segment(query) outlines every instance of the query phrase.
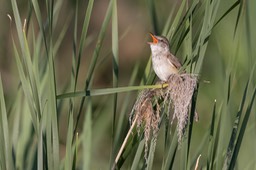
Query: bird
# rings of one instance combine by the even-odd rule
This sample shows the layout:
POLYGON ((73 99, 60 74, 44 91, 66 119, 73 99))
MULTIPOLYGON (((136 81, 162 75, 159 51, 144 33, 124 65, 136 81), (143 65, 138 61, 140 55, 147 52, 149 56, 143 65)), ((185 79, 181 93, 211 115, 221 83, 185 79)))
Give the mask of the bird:
POLYGON ((148 42, 149 46, 150 45, 152 56, 152 63, 153 69, 157 76, 161 81, 163 81, 167 82, 169 78, 172 74, 178 74, 180 69, 182 66, 177 57, 176 57, 170 52, 169 43, 168 39, 166 37, 162 36, 157 36, 150 33, 150 35, 152 38, 153 42, 148 42))

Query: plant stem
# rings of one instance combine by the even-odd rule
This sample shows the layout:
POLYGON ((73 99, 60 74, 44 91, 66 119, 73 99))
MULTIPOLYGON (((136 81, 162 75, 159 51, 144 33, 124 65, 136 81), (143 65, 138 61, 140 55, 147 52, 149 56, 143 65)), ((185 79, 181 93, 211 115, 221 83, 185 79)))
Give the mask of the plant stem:
POLYGON ((138 114, 137 114, 128 132, 125 138, 119 151, 115 159, 115 162, 113 163, 112 170, 114 170, 121 155, 124 149, 126 144, 127 144, 128 138, 129 138, 136 123, 138 118, 138 114))

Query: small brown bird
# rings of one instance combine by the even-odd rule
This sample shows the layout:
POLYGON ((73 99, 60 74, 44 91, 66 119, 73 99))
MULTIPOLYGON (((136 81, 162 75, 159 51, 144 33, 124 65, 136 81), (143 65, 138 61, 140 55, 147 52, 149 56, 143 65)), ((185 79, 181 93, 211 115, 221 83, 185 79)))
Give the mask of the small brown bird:
POLYGON ((159 79, 163 81, 167 81, 169 78, 171 74, 176 74, 178 73, 180 68, 181 68, 181 64, 177 58, 172 54, 171 53, 169 48, 169 44, 168 39, 162 36, 157 36, 150 33, 151 36, 153 40, 153 42, 148 42, 148 43, 150 46, 152 54, 152 62, 153 68, 156 74, 159 78, 159 79))

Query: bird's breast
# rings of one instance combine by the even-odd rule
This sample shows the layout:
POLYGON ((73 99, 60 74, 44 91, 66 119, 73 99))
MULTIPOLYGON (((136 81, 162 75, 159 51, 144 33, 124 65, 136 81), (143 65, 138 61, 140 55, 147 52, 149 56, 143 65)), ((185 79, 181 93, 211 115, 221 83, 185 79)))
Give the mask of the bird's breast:
POLYGON ((178 73, 178 69, 171 63, 167 57, 167 54, 166 56, 162 55, 152 55, 152 62, 153 68, 157 76, 163 81, 167 81, 171 74, 175 74, 178 73))

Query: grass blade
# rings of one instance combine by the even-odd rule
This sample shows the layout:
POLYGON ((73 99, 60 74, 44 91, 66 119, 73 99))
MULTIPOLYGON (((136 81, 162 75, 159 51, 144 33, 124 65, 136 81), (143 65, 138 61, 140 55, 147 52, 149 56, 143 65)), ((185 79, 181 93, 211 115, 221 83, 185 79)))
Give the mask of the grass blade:
MULTIPOLYGON (((125 124, 126 113, 129 112, 129 107, 128 107, 131 100, 131 93, 128 93, 126 97, 127 100, 125 100, 122 106, 122 109, 121 109, 119 118, 117 126, 116 134, 116 138, 115 145, 118 145, 118 143, 121 143, 122 136, 121 132, 123 132, 125 127, 127 126, 125 126, 126 122, 125 124)), ((134 84, 136 77, 138 73, 139 68, 139 64, 136 64, 133 70, 129 84, 129 86, 132 86, 134 84)))
POLYGON ((176 154, 178 147, 178 141, 177 130, 175 130, 175 134, 174 132, 172 142, 168 150, 167 155, 165 162, 165 164, 163 170, 165 170, 172 169, 174 162, 175 156, 176 158, 176 154))
POLYGON ((92 105, 91 100, 89 97, 88 102, 87 109, 85 118, 84 122, 83 135, 83 168, 85 170, 91 169, 91 157, 92 149, 91 151, 92 145, 92 105))
POLYGON ((218 25, 221 20, 222 22, 223 17, 224 19, 229 13, 230 15, 230 12, 236 8, 236 6, 240 4, 240 1, 238 0, 221 16, 214 25, 213 27, 217 26, 218 25))
MULTIPOLYGON (((103 42, 103 40, 105 36, 108 24, 109 24, 111 16, 112 16, 112 12, 113 4, 112 6, 113 0, 111 0, 109 3, 107 11, 101 28, 98 38, 96 46, 93 53, 92 59, 90 63, 86 77, 85 86, 84 88, 86 92, 90 87, 91 86, 91 82, 93 75, 96 64, 98 60, 99 55, 103 42)), ((84 97, 81 101, 77 118, 75 123, 75 127, 74 131, 76 132, 78 123, 78 121, 80 118, 83 107, 85 100, 85 98, 84 97)))
MULTIPOLYGON (((234 169, 235 163, 236 165, 238 155, 241 145, 243 138, 244 140, 244 135, 249 118, 255 100, 256 94, 256 88, 254 84, 254 87, 252 95, 251 100, 249 100, 249 103, 246 109, 244 118, 241 124, 240 130, 238 135, 236 143, 234 147, 232 147, 233 153, 232 155, 227 162, 228 162, 226 167, 228 168, 226 169, 234 169), (229 162, 230 160, 230 164, 229 162)), ((240 110, 242 113, 242 108, 243 109, 246 96, 246 92, 248 87, 248 84, 252 82, 253 78, 254 71, 256 67, 256 64, 254 64, 252 69, 251 72, 248 83, 246 86, 243 98, 241 103, 240 110)), ((240 114, 242 114, 241 113, 237 113, 240 114)))
POLYGON ((244 106, 247 94, 247 93, 249 82, 247 82, 244 92, 242 100, 240 106, 240 108, 236 116, 236 120, 234 122, 233 128, 229 142, 228 148, 227 150, 224 164, 223 169, 227 169, 230 163, 232 154, 234 150, 236 138, 237 136, 237 132, 241 116, 244 106))
POLYGON ((149 0, 148 4, 149 6, 149 10, 151 18, 151 20, 153 27, 154 33, 157 35, 160 33, 158 28, 158 24, 156 11, 155 6, 156 6, 154 1, 153 0, 149 0))
POLYGON ((124 87, 112 88, 98 89, 83 91, 73 92, 62 94, 57 96, 57 99, 62 99, 74 97, 94 96, 103 95, 113 94, 118 93, 131 91, 136 90, 140 90, 154 88, 162 88, 166 87, 167 84, 156 84, 158 85, 154 85, 138 86, 132 86, 124 87))
MULTIPOLYGON (((78 58, 77 63, 76 72, 75 76, 76 74, 75 83, 75 89, 76 87, 76 86, 78 78, 80 65, 81 61, 81 57, 83 52, 84 45, 86 38, 89 25, 89 23, 91 16, 92 11, 94 2, 94 0, 89 0, 88 6, 86 12, 85 19, 84 19, 82 31, 81 38, 79 46, 78 58)), ((78 5, 78 0, 77 3, 78 5)), ((75 30, 76 32, 76 29, 75 30)))
POLYGON ((214 141, 215 143, 214 136, 215 123, 216 111, 216 101, 215 99, 213 110, 210 129, 209 138, 208 154, 207 157, 207 169, 213 169, 213 164, 211 163, 213 163, 212 159, 213 161, 214 141))
POLYGON ((152 138, 151 141, 150 148, 148 156, 147 165, 146 170, 151 170, 153 166, 154 156, 155 156, 156 142, 157 139, 152 138))
MULTIPOLYGON (((119 67, 119 55, 118 36, 118 27, 117 8, 117 4, 116 0, 113 1, 112 20, 112 50, 113 56, 112 60, 113 64, 112 68, 113 76, 113 88, 118 87, 118 83, 119 67)), ((111 167, 113 160, 113 156, 114 158, 116 148, 114 144, 115 144, 116 124, 117 105, 117 92, 113 97, 113 114, 112 133, 112 151, 110 165, 111 167)))
POLYGON ((237 142, 234 149, 234 153, 233 153, 231 161, 228 169, 234 169, 235 163, 236 165, 237 158, 241 145, 245 131, 249 118, 251 111, 254 101, 256 94, 256 88, 254 88, 254 91, 252 97, 250 101, 250 103, 247 108, 245 114, 245 116, 242 123, 241 128, 239 132, 238 139, 237 137, 237 142))
MULTIPOLYGON (((182 13, 185 7, 186 2, 187 1, 183 0, 180 5, 177 13, 171 26, 167 34, 167 38, 168 36, 171 40, 173 36, 177 33, 178 29, 177 30, 179 22, 182 16, 182 13), (173 30, 176 30, 176 32, 173 32, 173 30)), ((173 40, 174 42, 174 39, 173 40)))
POLYGON ((88 89, 90 86, 91 81, 96 64, 99 56, 99 53, 101 49, 103 40, 105 36, 108 24, 109 24, 111 16, 112 16, 112 11, 113 7, 112 2, 113 4, 113 0, 111 0, 108 7, 105 18, 102 25, 97 42, 93 55, 92 60, 89 67, 88 72, 86 76, 86 84, 85 89, 88 89))
POLYGON ((73 155, 72 146, 73 130, 73 118, 72 109, 69 115, 68 124, 68 131, 67 136, 66 149, 65 164, 65 170, 69 170, 72 169, 73 161, 73 155))
POLYGON ((141 159, 142 155, 144 152, 143 152, 144 150, 145 140, 144 140, 140 141, 140 142, 135 155, 133 161, 131 168, 131 170, 135 170, 139 169, 139 163, 141 159))
POLYGON ((1 166, 3 169, 14 169, 12 159, 12 152, 10 143, 9 132, 8 122, 6 109, 5 104, 5 99, 3 90, 1 74, 0 77, 0 133, 1 131, 0 140, 0 153, 4 153, 2 154, 0 154, 0 158, 1 166))

